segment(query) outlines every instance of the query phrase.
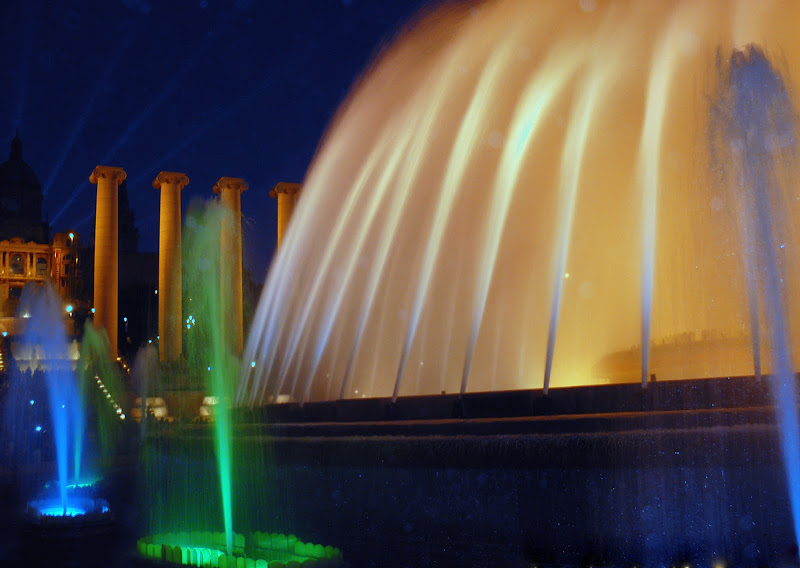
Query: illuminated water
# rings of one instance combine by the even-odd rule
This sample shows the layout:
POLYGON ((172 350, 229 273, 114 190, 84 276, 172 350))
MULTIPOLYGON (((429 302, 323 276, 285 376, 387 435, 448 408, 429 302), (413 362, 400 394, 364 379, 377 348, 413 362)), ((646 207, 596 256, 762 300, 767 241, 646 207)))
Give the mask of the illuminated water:
POLYGON ((78 515, 82 515, 86 514, 86 510, 78 507, 67 506, 66 510, 60 506, 56 507, 52 507, 40 509, 39 511, 42 515, 47 516, 67 516, 72 517, 78 515))
MULTIPOLYGON (((109 356, 110 350, 108 335, 104 330, 95 330, 91 323, 87 321, 81 341, 81 355, 79 367, 80 374, 81 396, 85 403, 87 410, 91 414, 94 427, 92 432, 94 444, 92 455, 95 475, 105 471, 110 467, 118 443, 122 436, 122 429, 126 416, 123 410, 126 394, 118 364, 109 356)), ((76 470, 75 479, 80 479, 80 473, 76 470)))
MULTIPOLYGON (((451 7, 445 17, 426 19, 390 49, 350 96, 329 133, 306 180, 289 236, 270 273, 244 359, 258 362, 238 392, 238 401, 255 404, 280 394, 296 400, 523 388, 638 381, 754 374, 752 325, 743 254, 733 217, 734 199, 713 184, 708 140, 709 100, 718 88, 717 58, 757 41, 782 76, 797 71, 800 48, 791 25, 798 8, 747 3, 685 2, 582 3, 544 4, 531 11, 526 3, 508 0, 462 11, 451 7)), ((798 241, 792 233, 780 255, 797 257, 798 241)), ((800 312, 789 308, 786 320, 796 326, 800 312)))
POLYGON ((218 203, 211 203, 203 207, 193 207, 186 220, 183 235, 183 244, 185 268, 183 272, 185 289, 188 293, 188 311, 185 315, 187 321, 184 335, 187 349, 186 360, 204 375, 207 392, 217 400, 213 408, 214 442, 218 469, 224 528, 226 537, 227 553, 232 555, 234 543, 232 495, 232 441, 231 408, 239 362, 225 331, 231 304, 231 291, 223 273, 226 264, 221 257, 221 232, 224 225, 231 222, 229 211, 218 203))
POLYGON ((60 502, 59 498, 46 498, 34 500, 28 504, 37 517, 74 517, 82 515, 102 515, 111 514, 107 503, 104 499, 75 495, 73 489, 68 497, 66 509, 60 502))
POLYGON ((460 392, 631 382, 769 374, 777 404, 796 528, 800 526, 800 463, 794 374, 800 367, 800 354, 793 347, 800 322, 800 251, 796 122, 798 102, 790 80, 800 75, 800 4, 771 2, 668 1, 531 3, 520 0, 504 0, 466 7, 450 6, 419 22, 388 50, 351 93, 321 147, 306 180, 290 230, 269 274, 243 359, 257 364, 245 370, 236 396, 239 404, 460 392))
POLYGON ((19 311, 23 324, 23 348, 30 356, 30 367, 44 372, 52 426, 52 435, 55 448, 61 509, 66 515, 67 507, 67 490, 69 475, 69 463, 71 458, 76 480, 81 470, 84 425, 85 421, 84 402, 80 394, 77 377, 73 371, 74 362, 68 355, 66 332, 63 319, 65 314, 63 301, 50 286, 33 287, 27 286, 20 301, 19 311))
MULTIPOLYGON (((239 403, 259 404, 280 395, 296 400, 548 387, 687 378, 754 374, 753 345, 759 331, 751 325, 745 262, 734 217, 733 197, 714 185, 708 141, 711 100, 721 80, 716 63, 755 41, 784 78, 800 75, 800 44, 790 23, 800 18, 800 6, 744 2, 543 3, 532 10, 527 2, 508 0, 463 9, 452 7, 412 29, 386 53, 350 95, 316 156, 284 246, 273 264, 244 357, 257 363, 238 392, 239 403)), ((787 301, 786 320, 790 331, 800 324, 800 303, 787 301)), ((793 231, 779 254, 796 259, 799 244, 793 231)), ((794 298, 795 274, 787 274, 784 295, 794 298)), ((763 372, 771 372, 773 363, 765 356, 763 372)), ((767 351, 766 336, 755 341, 767 351)))
POLYGON ((788 243, 792 243, 793 221, 791 210, 797 198, 798 180, 796 108, 784 80, 761 51, 751 48, 743 52, 735 52, 729 62, 722 63, 720 87, 712 108, 710 127, 714 171, 717 175, 716 185, 721 192, 729 192, 735 205, 734 220, 740 231, 738 249, 743 252, 749 304, 755 374, 760 375, 762 350, 760 338, 763 332, 772 371, 770 381, 781 427, 781 439, 796 532, 800 530, 800 424, 798 420, 795 368, 792 357, 787 286, 794 269, 792 255, 783 255, 788 243))

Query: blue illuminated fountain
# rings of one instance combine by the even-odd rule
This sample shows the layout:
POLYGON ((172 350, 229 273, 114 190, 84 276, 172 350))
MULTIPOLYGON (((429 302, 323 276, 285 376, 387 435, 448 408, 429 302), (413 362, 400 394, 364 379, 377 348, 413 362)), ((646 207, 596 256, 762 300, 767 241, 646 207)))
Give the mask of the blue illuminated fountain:
MULTIPOLYGON (((80 386, 82 376, 76 371, 77 361, 69 349, 63 317, 65 312, 62 300, 49 285, 27 287, 20 301, 19 314, 23 327, 23 339, 16 352, 24 353, 35 375, 43 376, 46 389, 44 395, 48 402, 50 425, 46 430, 38 423, 35 428, 37 433, 51 437, 55 450, 56 480, 45 485, 42 494, 28 503, 26 517, 35 525, 52 527, 69 526, 73 520, 80 519, 80 523, 106 523, 111 521, 111 514, 107 502, 94 494, 94 489, 86 474, 85 441, 87 416, 86 405, 86 389, 80 386)), ((32 424, 24 424, 24 428, 33 428, 32 424)))

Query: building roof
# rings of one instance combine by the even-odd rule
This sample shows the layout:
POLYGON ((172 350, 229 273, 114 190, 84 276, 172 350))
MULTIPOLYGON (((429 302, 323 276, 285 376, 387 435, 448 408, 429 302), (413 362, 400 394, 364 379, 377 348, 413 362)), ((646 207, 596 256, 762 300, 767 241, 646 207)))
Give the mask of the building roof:
POLYGON ((49 226, 42 221, 42 204, 43 198, 41 185, 32 168, 24 161, 22 153, 22 143, 17 132, 11 143, 9 159, 0 165, 0 239, 8 239, 12 237, 19 237, 41 243, 46 242, 49 237, 49 226))

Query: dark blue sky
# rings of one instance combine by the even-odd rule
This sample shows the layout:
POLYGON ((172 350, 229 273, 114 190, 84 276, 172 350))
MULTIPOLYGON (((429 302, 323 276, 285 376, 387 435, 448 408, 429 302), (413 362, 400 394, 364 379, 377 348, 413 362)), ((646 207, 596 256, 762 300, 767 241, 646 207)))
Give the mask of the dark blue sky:
POLYGON ((87 180, 95 164, 122 166, 128 174, 128 190, 140 232, 140 250, 157 251, 158 193, 150 184, 160 170, 185 171, 192 181, 183 193, 184 209, 193 196, 211 197, 213 185, 220 176, 245 177, 251 188, 243 196, 245 263, 261 280, 274 250, 276 205, 267 192, 278 181, 302 181, 324 131, 350 88, 375 55, 421 7, 431 2, 415 0, 7 0, 0 2, 0 76, 4 77, 0 119, 0 162, 18 126, 25 159, 37 174, 45 193, 44 208, 55 230, 75 229, 88 236, 95 205, 94 187, 87 180))

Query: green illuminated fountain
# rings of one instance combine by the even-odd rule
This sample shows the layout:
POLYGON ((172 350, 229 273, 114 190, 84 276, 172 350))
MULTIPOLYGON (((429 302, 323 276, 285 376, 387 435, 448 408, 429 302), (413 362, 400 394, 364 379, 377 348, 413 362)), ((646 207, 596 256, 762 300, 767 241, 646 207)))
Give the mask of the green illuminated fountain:
POLYGON ((232 448, 231 409, 235 379, 238 369, 238 363, 224 332, 224 316, 231 304, 231 293, 229 287, 223 285, 221 253, 221 229, 229 220, 230 212, 223 207, 212 203, 203 209, 195 208, 191 211, 186 223, 184 235, 184 249, 187 268, 184 272, 190 313, 187 318, 186 331, 187 360, 202 371, 205 367, 206 389, 215 398, 213 428, 223 511, 227 553, 232 555, 234 546, 231 473, 232 448))
MULTIPOLYGON (((257 457, 235 451, 231 409, 240 363, 227 330, 232 299, 221 251, 222 229, 232 220, 230 211, 216 202, 190 206, 184 227, 182 239, 184 302, 184 351, 186 362, 185 372, 203 391, 204 405, 210 406, 209 425, 189 426, 186 438, 178 440, 168 434, 184 426, 171 425, 164 436, 147 440, 142 463, 146 475, 158 472, 175 477, 170 483, 160 476, 151 482, 157 497, 145 493, 144 498, 150 500, 151 530, 158 531, 138 540, 138 553, 145 558, 187 565, 206 566, 267 566, 274 568, 297 565, 323 567, 340 565, 342 556, 338 549, 304 542, 292 534, 253 531, 246 535, 234 532, 235 521, 234 500, 236 492, 235 466, 244 464, 259 472, 254 477, 265 479, 257 457), (209 489, 213 486, 219 487, 219 511, 209 489), (208 525, 216 526, 221 512, 223 531, 208 531, 208 525), (208 457, 211 450, 216 456, 216 468, 209 467, 208 457), (205 446, 210 434, 212 450, 205 446)), ((239 517, 247 515, 251 511, 241 511, 239 517)))

